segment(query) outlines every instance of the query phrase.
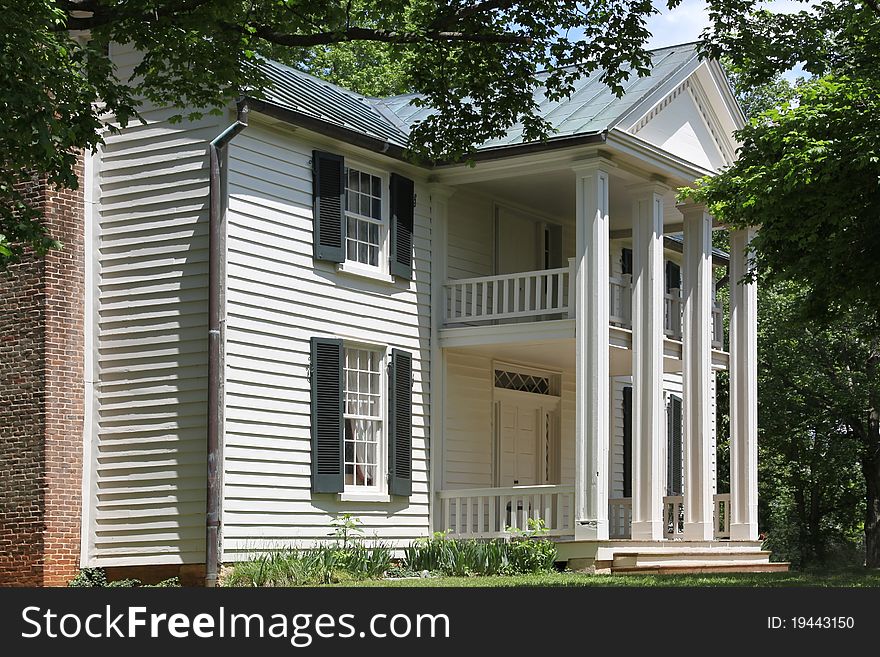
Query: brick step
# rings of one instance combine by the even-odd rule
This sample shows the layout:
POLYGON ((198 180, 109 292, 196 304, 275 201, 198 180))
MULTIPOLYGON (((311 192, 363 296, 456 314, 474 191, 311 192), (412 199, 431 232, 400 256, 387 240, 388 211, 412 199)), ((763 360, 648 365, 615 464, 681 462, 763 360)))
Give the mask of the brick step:
POLYGON ((612 567, 611 571, 613 575, 634 574, 650 574, 663 575, 715 573, 755 573, 788 572, 790 563, 784 562, 770 562, 758 564, 717 562, 713 563, 686 565, 667 565, 620 567, 612 567))

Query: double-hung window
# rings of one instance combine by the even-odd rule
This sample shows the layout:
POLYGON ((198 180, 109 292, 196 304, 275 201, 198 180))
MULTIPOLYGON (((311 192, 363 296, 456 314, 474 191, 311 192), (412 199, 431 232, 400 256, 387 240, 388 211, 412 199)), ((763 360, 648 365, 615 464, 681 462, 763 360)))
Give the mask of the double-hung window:
POLYGON ((376 349, 346 346, 344 350, 344 487, 349 490, 370 490, 379 491, 384 489, 383 420, 384 412, 382 364, 384 360, 383 353, 376 349))
POLYGON ((385 200, 383 196, 386 185, 383 176, 350 165, 346 171, 345 215, 346 219, 346 248, 345 261, 382 270, 384 260, 383 256, 386 237, 385 200))

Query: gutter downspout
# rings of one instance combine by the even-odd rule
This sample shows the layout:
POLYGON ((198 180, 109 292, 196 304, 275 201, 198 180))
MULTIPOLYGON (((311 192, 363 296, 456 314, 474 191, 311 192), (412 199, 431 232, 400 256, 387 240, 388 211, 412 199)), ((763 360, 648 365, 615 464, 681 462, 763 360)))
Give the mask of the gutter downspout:
POLYGON ((208 355, 207 474, 205 587, 216 587, 219 571, 219 562, 222 486, 222 440, 224 417, 224 380, 223 345, 225 322, 225 256, 226 158, 225 146, 248 126, 248 107, 243 98, 237 102, 237 120, 229 126, 209 143, 210 180, 209 211, 208 355))

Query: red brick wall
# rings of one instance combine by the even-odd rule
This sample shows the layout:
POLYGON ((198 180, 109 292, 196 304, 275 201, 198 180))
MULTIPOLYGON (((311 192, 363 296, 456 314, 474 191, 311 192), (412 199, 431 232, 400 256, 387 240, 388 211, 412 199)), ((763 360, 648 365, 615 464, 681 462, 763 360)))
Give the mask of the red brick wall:
POLYGON ((65 246, 41 259, 30 255, 0 276, 0 586, 65 585, 79 567, 84 390, 83 386, 84 216, 82 192, 56 191, 39 182, 28 185, 28 195, 42 208, 51 233, 65 246))

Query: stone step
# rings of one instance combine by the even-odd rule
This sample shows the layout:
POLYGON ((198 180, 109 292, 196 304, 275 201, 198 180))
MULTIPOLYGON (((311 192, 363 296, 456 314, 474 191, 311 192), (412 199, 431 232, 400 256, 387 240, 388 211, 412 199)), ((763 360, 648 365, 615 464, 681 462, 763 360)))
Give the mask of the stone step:
POLYGON ((612 567, 646 567, 670 565, 695 566, 717 563, 732 564, 765 564, 769 562, 770 552, 766 551, 741 551, 737 552, 709 551, 695 551, 683 552, 671 550, 661 552, 615 553, 612 562, 612 567))
POLYGON ((762 543, 757 541, 739 542, 703 542, 665 541, 653 542, 619 541, 613 544, 598 545, 595 559, 602 561, 611 561, 615 555, 626 554, 664 554, 668 553, 687 554, 702 554, 706 553, 719 554, 756 554, 762 552, 762 543))

